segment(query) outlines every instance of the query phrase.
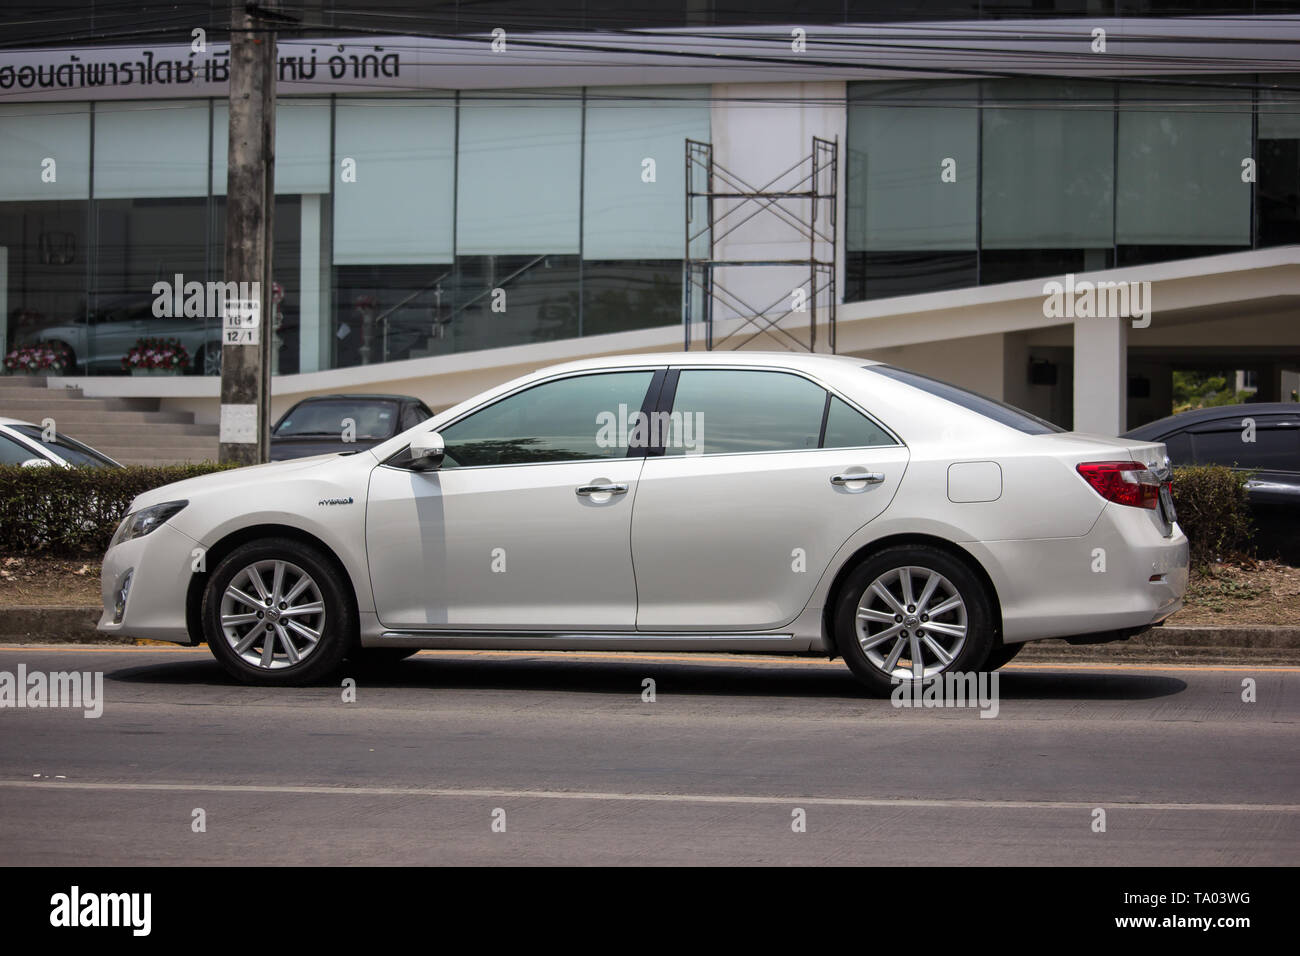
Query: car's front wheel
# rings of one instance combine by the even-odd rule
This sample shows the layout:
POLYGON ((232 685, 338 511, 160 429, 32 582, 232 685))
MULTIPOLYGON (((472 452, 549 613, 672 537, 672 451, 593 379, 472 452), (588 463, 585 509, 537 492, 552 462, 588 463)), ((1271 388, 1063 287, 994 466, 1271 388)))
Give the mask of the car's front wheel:
POLYGON ((983 669, 992 644, 992 613, 984 585, 962 560, 936 547, 919 545, 887 547, 867 559, 850 573, 841 590, 833 618, 838 649, 855 676, 875 694, 886 697, 899 683, 933 679, 947 672, 976 672, 983 669))
POLYGON ((224 558, 214 570, 204 591, 201 610, 205 638, 216 659, 236 678, 247 683, 292 685, 312 682, 333 673, 354 644, 357 624, 346 580, 329 559, 315 547, 289 539, 265 539, 240 546, 224 558))

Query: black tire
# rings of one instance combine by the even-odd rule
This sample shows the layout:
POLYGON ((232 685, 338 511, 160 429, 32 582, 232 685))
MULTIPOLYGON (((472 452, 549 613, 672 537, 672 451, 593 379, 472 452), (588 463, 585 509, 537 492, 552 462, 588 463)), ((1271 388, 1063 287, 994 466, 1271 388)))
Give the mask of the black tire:
POLYGON ((1004 666, 1017 656, 1025 646, 1027 642, 1020 642, 1008 645, 999 644, 992 648, 986 661, 984 669, 991 672, 1004 666))
POLYGON ((419 648, 385 647, 364 648, 355 646, 347 656, 349 662, 362 669, 373 670, 382 670, 390 668, 419 652, 419 648))
MULTIPOLYGON (((897 685, 891 674, 902 680, 912 680, 910 669, 904 677, 897 668, 900 660, 910 659, 913 633, 930 625, 956 630, 958 610, 942 612, 933 622, 920 620, 921 608, 913 603, 917 617, 910 628, 906 606, 893 622, 862 621, 868 643, 892 628, 903 627, 909 637, 894 636, 868 650, 863 648, 863 639, 859 632, 859 607, 872 583, 884 578, 883 586, 901 605, 903 569, 911 568, 909 586, 929 579, 916 573, 936 573, 942 582, 933 593, 947 598, 935 606, 943 607, 950 592, 960 598, 965 618, 964 638, 958 646, 955 637, 931 631, 930 639, 946 651, 956 648, 955 655, 946 663, 925 644, 921 643, 922 669, 926 680, 948 671, 977 672, 983 669, 994 641, 991 602, 983 583, 965 562, 947 551, 928 545, 899 545, 885 548, 867 558, 844 579, 833 616, 835 643, 855 677, 875 696, 888 697, 897 685), (883 670, 893 654, 893 670, 883 670), (896 576, 896 584, 889 584, 891 576, 896 576), (883 659, 873 662, 871 654, 883 659)), ((872 596, 869 611, 879 616, 882 608, 893 609, 882 599, 872 596)), ((913 586, 913 597, 919 599, 925 588, 918 592, 913 586)))
POLYGON ((200 612, 205 639, 217 660, 235 679, 251 684, 292 686, 314 682, 333 674, 356 644, 358 629, 354 597, 345 575, 320 549, 291 539, 273 538, 250 542, 235 549, 215 567, 204 590, 200 612), (265 589, 274 584, 274 563, 284 562, 283 590, 289 594, 299 581, 294 571, 303 571, 311 583, 302 593, 300 607, 321 605, 323 620, 315 613, 280 617, 278 606, 274 619, 283 626, 273 631, 271 666, 265 666, 265 631, 259 621, 271 616, 260 600, 252 605, 256 612, 245 610, 247 602, 231 599, 227 610, 243 617, 256 613, 255 621, 231 626, 231 632, 240 643, 257 631, 245 653, 258 658, 255 664, 240 654, 222 624, 222 606, 232 581, 241 580, 240 590, 250 597, 261 597, 257 589, 247 590, 253 579, 245 573, 257 566, 269 566, 258 572, 265 589), (293 627, 294 622, 320 636, 309 648, 293 627), (284 642, 288 641, 298 648, 299 660, 293 662, 284 642))

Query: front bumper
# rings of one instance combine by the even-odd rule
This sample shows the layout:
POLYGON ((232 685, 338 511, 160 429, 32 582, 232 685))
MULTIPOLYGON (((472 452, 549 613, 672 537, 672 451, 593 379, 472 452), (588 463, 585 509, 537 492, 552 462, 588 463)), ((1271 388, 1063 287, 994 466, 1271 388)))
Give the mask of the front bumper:
POLYGON ((123 542, 111 548, 105 556, 101 573, 101 594, 104 609, 96 629, 102 633, 187 644, 192 643, 186 624, 185 601, 199 547, 198 543, 166 523, 145 536, 123 542), (115 622, 117 594, 123 579, 129 571, 132 577, 121 620, 115 622))

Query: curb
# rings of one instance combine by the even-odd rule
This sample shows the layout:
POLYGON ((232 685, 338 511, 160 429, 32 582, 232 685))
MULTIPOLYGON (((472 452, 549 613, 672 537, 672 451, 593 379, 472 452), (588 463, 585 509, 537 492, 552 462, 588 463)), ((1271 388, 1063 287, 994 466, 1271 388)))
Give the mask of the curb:
POLYGON ((19 606, 0 609, 0 642, 14 644, 38 643, 59 644, 89 643, 135 645, 136 639, 115 635, 99 634, 95 629, 103 609, 92 606, 19 606))
MULTIPOLYGON (((1165 626, 1151 629, 1125 641, 1096 645, 1070 645, 1058 638, 1031 642, 1017 659, 1024 660, 1052 658, 1083 659, 1096 657, 1111 658, 1156 655, 1161 658, 1178 657, 1239 657, 1253 660, 1263 656, 1300 660, 1300 626, 1217 627, 1207 626, 1165 626)), ((101 613, 99 606, 21 606, 0 609, 0 644, 92 644, 129 645, 148 643, 128 636, 101 634, 95 630, 101 613)))

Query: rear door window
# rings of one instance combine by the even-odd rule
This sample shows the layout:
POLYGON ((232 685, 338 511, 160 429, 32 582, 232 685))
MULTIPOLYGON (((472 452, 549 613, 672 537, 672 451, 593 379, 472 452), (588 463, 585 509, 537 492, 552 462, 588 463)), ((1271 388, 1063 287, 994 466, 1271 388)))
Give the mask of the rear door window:
POLYGON ((818 449, 827 394, 824 389, 803 377, 784 372, 751 370, 685 369, 680 372, 665 447, 665 455, 747 453, 818 449))
POLYGON ((830 396, 830 400, 822 448, 841 448, 892 445, 897 443, 880 426, 848 405, 836 396, 830 396))
POLYGON ((1252 416, 1232 417, 1197 426, 1190 430, 1195 459, 1198 464, 1218 464, 1250 469, 1300 471, 1300 416, 1264 416, 1253 418, 1253 433, 1245 419, 1252 416))

